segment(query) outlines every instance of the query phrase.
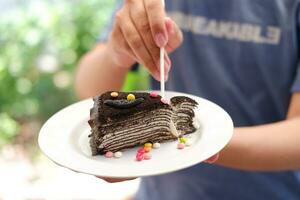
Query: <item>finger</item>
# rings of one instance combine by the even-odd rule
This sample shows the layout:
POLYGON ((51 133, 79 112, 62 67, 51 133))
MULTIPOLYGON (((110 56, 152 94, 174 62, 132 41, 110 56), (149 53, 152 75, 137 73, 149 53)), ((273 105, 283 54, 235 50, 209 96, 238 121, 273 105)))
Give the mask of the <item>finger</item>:
POLYGON ((165 64, 164 68, 165 74, 164 80, 167 81, 168 79, 169 72, 171 67, 171 60, 170 60, 168 55, 166 51, 165 52, 164 56, 165 64))
POLYGON ((123 178, 117 178, 103 177, 96 176, 96 177, 101 179, 109 183, 115 183, 127 181, 137 179, 135 177, 133 178, 125 178, 127 179, 123 178))
MULTIPOLYGON (((171 61, 166 51, 165 52, 164 56, 165 62, 167 65, 167 66, 171 67, 171 61)), ((168 70, 169 72, 169 69, 168 70)))
POLYGON ((107 47, 113 50, 109 52, 111 52, 115 53, 112 57, 113 60, 116 65, 120 67, 125 67, 130 66, 134 63, 137 62, 137 58, 135 56, 121 32, 119 26, 115 24, 113 28, 113 30, 110 36, 110 38, 107 47))
POLYGON ((122 51, 122 53, 123 53, 137 61, 137 59, 134 53, 131 49, 126 40, 120 28, 120 26, 116 26, 113 31, 112 36, 114 37, 114 41, 118 41, 116 42, 115 43, 115 49, 118 51, 122 51))
MULTIPOLYGON (((163 56, 164 62, 164 79, 166 82, 168 78, 168 74, 170 70, 171 66, 171 60, 170 60, 168 55, 166 51, 164 51, 164 58, 163 56)), ((159 59, 158 65, 160 65, 160 61, 159 59)), ((160 68, 159 71, 160 73, 160 68)))
POLYGON ((168 18, 166 20, 166 27, 170 27, 167 29, 171 29, 168 31, 169 37, 169 39, 167 44, 166 47, 167 52, 171 52, 178 48, 182 43, 183 41, 183 35, 181 31, 174 21, 172 19, 168 18))
POLYGON ((217 161, 219 157, 219 153, 218 153, 213 156, 209 158, 205 161, 204 162, 211 164, 216 162, 217 161))
POLYGON ((155 42, 158 47, 163 47, 167 44, 168 38, 167 29, 166 31, 165 23, 164 18, 165 20, 165 10, 164 8, 161 0, 144 0, 144 6, 146 10, 148 19, 150 24, 152 36, 153 37, 155 42))
POLYGON ((166 27, 168 35, 175 33, 174 32, 174 27, 172 19, 168 17, 166 17, 165 20, 166 27))
POLYGON ((144 6, 143 1, 137 1, 136 3, 131 5, 130 8, 130 17, 134 24, 146 47, 153 60, 156 64, 156 66, 159 71, 159 65, 157 65, 158 61, 159 61, 160 51, 159 47, 156 45, 151 33, 151 29, 144 6))
MULTIPOLYGON (((166 51, 164 51, 164 57, 163 55, 164 65, 164 81, 167 81, 169 72, 170 71, 171 63, 171 62, 168 56, 166 51)), ((160 61, 159 59, 158 65, 160 65, 160 61)), ((159 81, 161 81, 160 76, 158 80, 159 81)), ((160 73, 160 68, 159 71, 160 73)))
POLYGON ((123 12, 128 14, 121 15, 123 16, 122 23, 120 23, 119 22, 122 33, 131 49, 140 62, 142 64, 146 66, 155 79, 159 79, 159 72, 151 56, 146 48, 146 47, 143 41, 131 20, 128 12, 123 12))

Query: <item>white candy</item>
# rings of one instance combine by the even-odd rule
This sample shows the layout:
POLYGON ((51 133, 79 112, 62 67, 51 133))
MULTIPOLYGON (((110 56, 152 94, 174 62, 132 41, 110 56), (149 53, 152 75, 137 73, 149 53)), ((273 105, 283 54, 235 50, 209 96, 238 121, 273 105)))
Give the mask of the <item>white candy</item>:
POLYGON ((185 146, 191 146, 192 144, 193 143, 189 140, 188 139, 185 143, 185 146))
POLYGON ((122 152, 118 152, 120 151, 116 152, 115 151, 114 156, 115 158, 119 158, 122 157, 122 152))
POLYGON ((194 119, 193 122, 193 126, 197 129, 201 128, 200 127, 200 122, 199 124, 198 120, 194 119))
POLYGON ((154 149, 156 149, 160 148, 160 143, 154 143, 153 146, 154 149))

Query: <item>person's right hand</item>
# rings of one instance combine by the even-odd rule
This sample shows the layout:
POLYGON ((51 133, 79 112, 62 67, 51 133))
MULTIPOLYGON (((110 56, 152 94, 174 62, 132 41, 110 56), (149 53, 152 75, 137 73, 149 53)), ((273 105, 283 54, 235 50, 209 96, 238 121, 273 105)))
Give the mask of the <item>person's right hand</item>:
MULTIPOLYGON (((160 80, 159 60, 160 56, 160 47, 165 47, 167 53, 177 49, 182 42, 182 34, 179 28, 171 19, 166 17, 166 14, 163 6, 161 0, 125 0, 123 6, 116 14, 114 25, 108 43, 109 52, 116 66, 125 67, 129 67, 137 62, 146 66, 150 73, 156 80, 160 80)), ((166 81, 170 68, 171 62, 166 52, 164 59, 165 59, 165 79, 166 81)))

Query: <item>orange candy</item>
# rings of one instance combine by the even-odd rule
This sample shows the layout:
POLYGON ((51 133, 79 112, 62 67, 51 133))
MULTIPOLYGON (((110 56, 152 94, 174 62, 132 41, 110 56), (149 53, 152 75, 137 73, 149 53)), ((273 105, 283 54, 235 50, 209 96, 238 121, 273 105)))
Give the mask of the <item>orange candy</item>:
POLYGON ((145 152, 150 152, 152 148, 150 147, 144 147, 145 152))
POLYGON ((118 93, 116 92, 111 92, 110 96, 111 94, 111 97, 118 97, 118 93))

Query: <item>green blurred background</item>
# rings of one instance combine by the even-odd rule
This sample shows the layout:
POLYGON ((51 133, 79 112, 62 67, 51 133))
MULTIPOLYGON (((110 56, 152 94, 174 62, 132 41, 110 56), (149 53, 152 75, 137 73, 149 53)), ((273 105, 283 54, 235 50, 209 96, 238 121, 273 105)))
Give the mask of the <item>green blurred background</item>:
MULTIPOLYGON (((115 4, 115 0, 38 0, 16 1, 11 0, 3 1, 0 5, 0 47, 0 151, 3 146, 10 144, 15 145, 22 145, 34 156, 37 151, 36 138, 41 125, 53 114, 62 108, 78 100, 75 96, 73 89, 73 80, 76 67, 78 61, 82 55, 95 46, 98 36, 110 18, 113 8, 115 4)), ((148 77, 147 72, 140 68, 138 71, 129 73, 123 90, 147 89, 148 85, 148 77)))

